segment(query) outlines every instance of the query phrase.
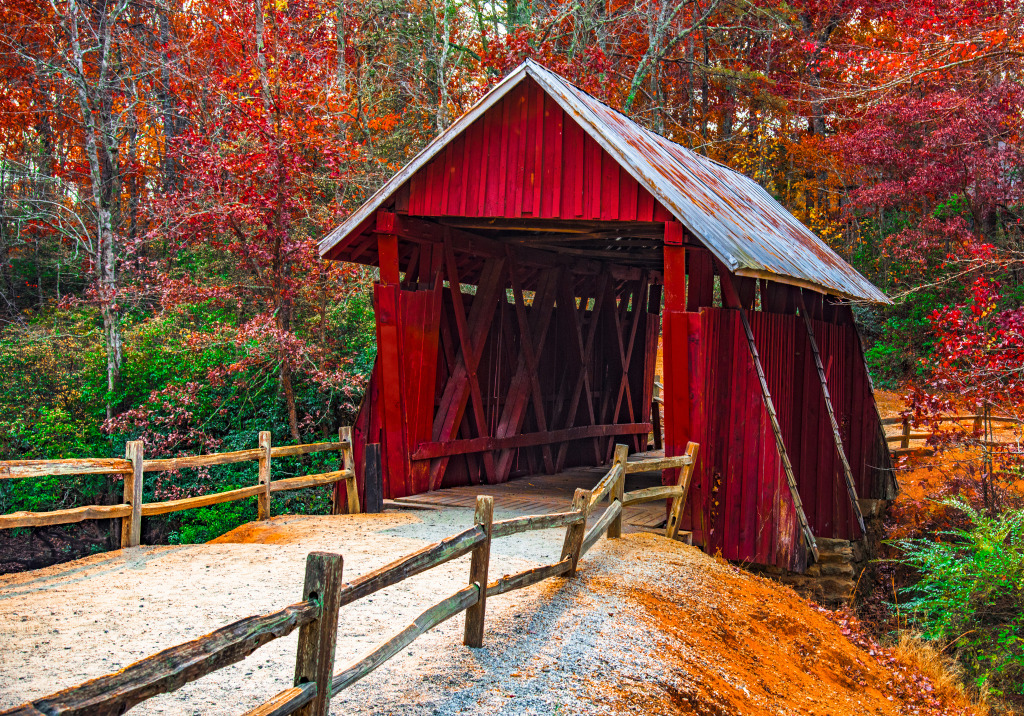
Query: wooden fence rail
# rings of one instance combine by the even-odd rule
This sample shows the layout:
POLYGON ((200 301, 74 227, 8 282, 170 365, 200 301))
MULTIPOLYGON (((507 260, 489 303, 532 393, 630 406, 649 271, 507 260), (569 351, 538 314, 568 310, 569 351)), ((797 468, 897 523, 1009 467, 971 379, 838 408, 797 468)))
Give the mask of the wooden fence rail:
MULTIPOLYGON (((900 425, 902 431, 898 434, 885 436, 887 443, 898 443, 897 447, 890 449, 894 455, 903 455, 919 453, 927 449, 920 447, 911 447, 910 442, 929 439, 934 433, 927 431, 912 431, 912 419, 908 416, 899 416, 880 420, 883 426, 900 425)), ((928 423, 949 423, 972 422, 972 430, 975 436, 987 436, 991 434, 993 423, 1023 425, 1023 419, 1006 416, 996 416, 981 414, 945 416, 928 419, 928 423)), ((999 442, 987 439, 978 441, 985 447, 996 447, 1013 443, 999 442)))
MULTIPOLYGON (((144 459, 142 441, 127 442, 125 459, 101 459, 89 458, 56 460, 0 461, 0 479, 24 479, 49 475, 114 474, 124 475, 123 503, 113 505, 94 505, 47 512, 21 511, 0 516, 0 529, 47 526, 74 523, 90 519, 122 519, 121 547, 139 546, 141 539, 141 518, 198 508, 253 497, 258 497, 258 520, 269 520, 271 495, 278 492, 332 484, 346 480, 346 508, 349 513, 359 513, 360 507, 353 466, 351 427, 339 429, 339 441, 272 447, 269 431, 259 432, 259 448, 213 454, 151 460, 144 459), (258 484, 227 491, 173 500, 146 503, 142 500, 145 473, 232 464, 242 462, 259 462, 258 484), (274 458, 293 457, 332 450, 342 452, 343 470, 271 481, 271 463, 274 458)), ((341 514, 341 505, 332 503, 332 514, 341 514)))
POLYGON ((681 467, 678 485, 624 493, 626 446, 616 446, 614 464, 593 491, 577 490, 570 511, 546 515, 534 515, 493 522, 493 497, 479 496, 473 526, 347 583, 342 583, 342 556, 317 552, 308 555, 302 601, 277 612, 242 619, 199 638, 154 654, 121 670, 4 712, 0 716, 53 716, 121 714, 150 697, 178 689, 187 683, 243 659, 262 645, 299 629, 294 684, 244 716, 327 716, 330 699, 402 651, 419 636, 463 611, 467 612, 463 643, 471 647, 482 647, 487 598, 523 588, 552 577, 574 575, 580 558, 606 533, 610 539, 618 536, 613 526, 619 520, 624 505, 672 499, 667 536, 674 536, 693 472, 698 446, 690 443, 685 455, 669 459, 671 467, 681 467), (472 553, 468 584, 427 609, 395 635, 332 674, 340 608, 420 573, 472 553), (556 563, 535 567, 488 582, 491 540, 528 531, 566 527, 562 555, 556 563), (606 496, 611 503, 588 530, 586 522, 592 510, 606 496))

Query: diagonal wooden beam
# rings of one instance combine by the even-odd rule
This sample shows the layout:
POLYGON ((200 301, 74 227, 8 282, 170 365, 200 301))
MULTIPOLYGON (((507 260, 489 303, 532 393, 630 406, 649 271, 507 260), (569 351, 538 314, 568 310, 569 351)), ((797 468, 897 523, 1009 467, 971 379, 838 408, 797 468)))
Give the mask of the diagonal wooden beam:
POLYGON ((866 535, 866 527, 859 503, 851 467, 844 448, 828 385, 827 376, 821 358, 810 317, 804 303, 801 291, 798 300, 800 311, 811 347, 827 411, 831 424, 835 448, 842 464, 846 486, 853 510, 862 533, 866 535))
POLYGON ((750 354, 760 385, 763 400, 774 435, 776 446, 787 481, 795 511, 803 534, 815 561, 820 558, 816 542, 805 513, 794 471, 785 446, 779 421, 772 397, 770 393, 751 327, 745 309, 742 304, 731 274, 720 265, 720 272, 723 302, 728 306, 738 310, 745 333, 750 354))
MULTIPOLYGON (((468 402, 472 400, 474 418, 479 436, 488 436, 487 421, 477 375, 477 370, 487 339, 492 318, 503 290, 503 285, 500 280, 504 264, 504 259, 492 259, 485 263, 476 295, 467 319, 455 258, 450 244, 446 244, 446 270, 461 351, 457 355, 454 369, 442 396, 441 404, 435 418, 433 432, 435 442, 451 440, 459 428, 468 402)), ((430 473, 430 489, 437 489, 449 460, 446 456, 432 462, 430 473)), ((488 454, 483 456, 485 472, 489 481, 493 479, 493 458, 488 454)))

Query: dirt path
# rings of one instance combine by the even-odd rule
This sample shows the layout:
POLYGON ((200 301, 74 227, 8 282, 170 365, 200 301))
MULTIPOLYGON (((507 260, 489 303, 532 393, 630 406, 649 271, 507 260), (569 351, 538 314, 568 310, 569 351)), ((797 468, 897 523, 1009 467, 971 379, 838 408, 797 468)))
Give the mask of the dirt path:
MULTIPOLYGON (((332 702, 333 714, 649 714, 911 714, 887 698, 885 683, 896 677, 789 590, 744 573, 684 545, 646 534, 631 534, 615 542, 602 541, 586 556, 580 580, 554 580, 490 600, 484 650, 461 647, 461 616, 444 624, 332 702)), ((0 707, 8 707, 104 673, 241 617, 281 607, 298 599, 305 555, 314 548, 342 552, 349 579, 470 524, 470 510, 334 517, 279 517, 269 525, 248 525, 210 545, 140 548, 110 553, 39 571, 0 578, 0 707)), ((263 647, 247 660, 138 707, 138 713, 237 715, 291 684, 295 635, 263 647)), ((426 606, 466 583, 467 557, 343 609, 337 660, 343 665, 403 626, 426 606)), ((495 542, 496 572, 509 573, 558 558, 562 531, 546 531, 495 542)), ((957 713, 951 709, 913 713, 957 713)))

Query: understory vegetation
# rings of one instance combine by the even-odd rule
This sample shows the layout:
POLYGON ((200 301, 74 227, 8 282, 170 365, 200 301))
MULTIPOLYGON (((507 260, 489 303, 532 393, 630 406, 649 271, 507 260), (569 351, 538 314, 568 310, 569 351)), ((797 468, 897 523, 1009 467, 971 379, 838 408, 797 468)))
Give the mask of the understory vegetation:
MULTIPOLYGON (((316 242, 519 63, 530 56, 656 132, 752 177, 845 259, 894 299, 891 306, 854 306, 875 386, 906 392, 915 429, 934 429, 933 447, 941 454, 973 450, 935 493, 896 504, 889 517, 887 559, 864 614, 879 633, 895 638, 910 627, 961 663, 974 687, 998 697, 1024 699, 1021 659, 1021 520, 1024 455, 1012 449, 995 460, 981 457, 979 436, 941 429, 934 417, 960 410, 1024 417, 1024 187, 1020 138, 1024 115, 1024 30, 1020 5, 997 0, 827 1, 646 0, 632 3, 458 1, 199 0, 191 3, 94 0, 63 5, 9 0, 0 6, 0 460, 123 456, 126 440, 142 440, 151 459, 255 447, 259 431, 271 430, 275 444, 321 441, 352 421, 375 356, 371 269, 319 260, 316 242)), ((70 526, 0 532, 0 571, 31 568, 112 547, 118 525, 100 520, 70 526)), ((123 485, 109 476, 0 480, 0 512, 119 503, 123 485)), ((250 500, 144 520, 146 542, 203 542, 255 517, 250 500)), ((256 466, 248 464, 160 474, 145 483, 146 499, 171 499, 254 484, 256 466)), ((327 491, 306 490, 274 500, 274 512, 324 512, 327 491)), ((337 455, 275 461, 275 478, 331 469, 337 455)))

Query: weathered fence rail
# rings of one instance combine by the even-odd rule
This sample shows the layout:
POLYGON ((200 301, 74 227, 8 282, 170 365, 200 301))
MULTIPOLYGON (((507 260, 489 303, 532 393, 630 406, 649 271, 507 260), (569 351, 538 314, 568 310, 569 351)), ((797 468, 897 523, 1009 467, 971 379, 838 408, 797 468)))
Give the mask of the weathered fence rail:
MULTIPOLYGON (((892 449, 893 454, 900 455, 919 453, 928 448, 922 447, 914 447, 910 445, 911 441, 919 441, 926 440, 933 436, 933 432, 925 431, 912 431, 912 419, 908 416, 899 416, 880 420, 883 426, 901 425, 901 433, 885 437, 888 443, 898 443, 898 447, 892 449)), ((1007 416, 997 416, 981 414, 945 416, 929 419, 929 423, 963 423, 970 422, 972 431, 976 437, 990 435, 992 431, 992 425, 996 423, 1024 425, 1024 419, 1007 416)), ((997 447, 1001 445, 1017 444, 985 439, 981 439, 977 442, 986 447, 997 447)))
MULTIPOLYGON (((122 504, 85 506, 48 512, 21 511, 0 516, 0 529, 47 526, 74 523, 90 519, 122 519, 122 547, 138 546, 141 540, 141 518, 198 508, 253 497, 258 498, 258 516, 260 520, 269 519, 271 495, 278 492, 332 484, 346 480, 346 508, 349 513, 360 512, 359 498, 354 475, 350 428, 344 427, 339 430, 339 441, 272 447, 269 431, 259 433, 259 448, 213 454, 150 460, 144 459, 142 443, 137 441, 126 444, 126 459, 77 459, 0 462, 0 479, 28 479, 47 475, 114 474, 124 475, 124 491, 122 504), (259 474, 256 485, 186 498, 146 503, 142 499, 145 473, 225 465, 242 462, 259 462, 259 474), (343 469, 326 473, 271 480, 271 465, 274 458, 292 457, 333 450, 342 452, 343 469)), ((342 506, 334 503, 331 512, 339 515, 342 506)))
POLYGON ((154 654, 121 670, 3 712, 0 716, 56 716, 121 714, 149 698, 175 690, 207 674, 241 660, 266 643, 299 629, 294 684, 244 716, 327 716, 330 699, 369 674, 429 630, 460 613, 467 612, 462 642, 469 647, 482 647, 487 598, 523 588, 552 577, 574 575, 579 561, 605 532, 610 539, 620 536, 622 506, 657 500, 673 500, 666 535, 674 536, 693 472, 698 446, 690 443, 685 455, 669 459, 668 468, 681 468, 677 485, 624 493, 626 446, 617 445, 612 466, 593 491, 577 490, 570 511, 545 515, 533 515, 493 522, 493 497, 478 496, 473 526, 345 584, 342 580, 342 556, 318 552, 308 555, 302 601, 276 612, 241 619, 199 638, 154 654), (471 552, 469 584, 431 606, 395 635, 334 672, 334 661, 339 610, 346 605, 471 552), (566 527, 562 553, 558 561, 488 581, 491 540, 534 530, 566 527), (589 530, 586 523, 594 507, 606 497, 610 504, 589 530))

